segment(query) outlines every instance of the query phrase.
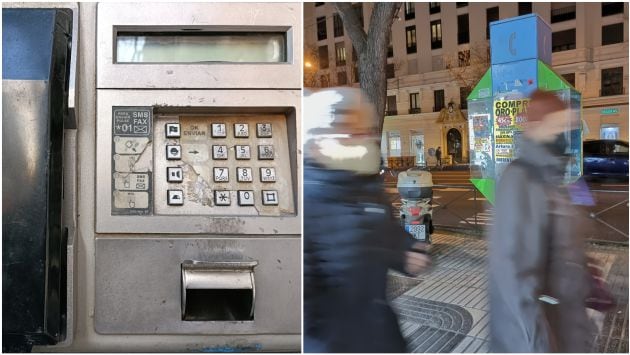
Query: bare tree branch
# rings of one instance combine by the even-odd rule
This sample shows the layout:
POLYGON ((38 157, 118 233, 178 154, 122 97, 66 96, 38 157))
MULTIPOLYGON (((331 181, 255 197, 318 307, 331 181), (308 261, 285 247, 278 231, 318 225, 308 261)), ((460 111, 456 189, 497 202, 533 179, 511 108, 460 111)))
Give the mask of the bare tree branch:
POLYGON ((387 85, 387 80, 385 71, 387 63, 387 49, 390 38, 390 30, 394 17, 402 3, 374 3, 369 25, 368 33, 366 34, 354 9, 350 3, 334 3, 341 16, 345 29, 351 40, 359 58, 358 63, 360 86, 370 101, 374 104, 376 111, 380 116, 376 134, 380 137, 383 125, 387 85))
POLYGON ((360 20, 350 2, 343 2, 341 3, 335 3, 335 7, 336 7, 342 20, 345 29, 349 36, 358 55, 361 56, 365 49, 367 41, 367 36, 361 24, 360 20))

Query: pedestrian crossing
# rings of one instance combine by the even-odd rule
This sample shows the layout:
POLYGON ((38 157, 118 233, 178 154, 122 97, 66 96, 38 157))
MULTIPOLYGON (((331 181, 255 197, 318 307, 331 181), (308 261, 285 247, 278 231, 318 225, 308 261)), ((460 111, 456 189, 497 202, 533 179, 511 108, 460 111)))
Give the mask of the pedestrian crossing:
POLYGON ((491 208, 487 208, 482 212, 477 214, 475 219, 474 215, 467 218, 466 219, 459 222, 461 224, 467 224, 488 225, 492 225, 493 217, 493 211, 491 208))

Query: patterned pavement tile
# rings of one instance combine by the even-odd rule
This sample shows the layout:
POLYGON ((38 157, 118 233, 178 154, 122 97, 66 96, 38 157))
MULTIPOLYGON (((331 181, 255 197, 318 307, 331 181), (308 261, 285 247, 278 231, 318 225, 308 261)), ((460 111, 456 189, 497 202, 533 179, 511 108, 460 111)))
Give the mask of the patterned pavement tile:
MULTIPOLYGON (((487 244, 485 240, 452 234, 443 234, 435 233, 433 237, 432 251, 433 267, 418 278, 419 282, 415 287, 408 281, 406 291, 391 302, 398 314, 404 336, 407 340, 409 351, 416 353, 485 353, 489 351, 489 306, 486 291, 487 284, 486 273, 487 244)), ((587 248, 587 252, 605 266, 606 278, 612 292, 615 295, 618 307, 605 315, 603 326, 599 333, 594 335, 594 352, 628 353, 628 248, 591 245, 587 248)))

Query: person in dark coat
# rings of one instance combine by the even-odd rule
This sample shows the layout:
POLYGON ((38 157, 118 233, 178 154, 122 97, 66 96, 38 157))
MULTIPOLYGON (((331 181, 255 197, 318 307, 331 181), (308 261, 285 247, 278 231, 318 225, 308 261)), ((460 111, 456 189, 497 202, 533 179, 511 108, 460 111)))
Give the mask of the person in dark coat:
POLYGON ((383 192, 382 181, 378 173, 380 162, 380 150, 371 130, 375 127, 375 114, 364 101, 358 89, 339 88, 323 90, 305 97, 304 198, 304 351, 321 353, 336 352, 407 352, 406 343, 401 334, 396 316, 386 298, 386 281, 388 269, 396 269, 414 276, 428 265, 428 256, 412 249, 422 250, 424 245, 413 240, 391 216, 391 212, 383 192))
POLYGON ((575 229, 574 211, 563 183, 564 174, 569 158, 565 153, 567 149, 566 130, 574 117, 563 102, 551 92, 537 91, 532 94, 528 107, 528 121, 521 144, 519 158, 507 166, 500 179, 496 192, 494 223, 489 238, 490 352, 590 352, 593 329, 586 311, 586 299, 590 291, 590 278, 587 267, 583 241, 575 229))
POLYGON ((436 158, 436 162, 437 166, 441 166, 442 164, 442 162, 441 157, 442 159, 442 154, 441 147, 437 147, 437 148, 435 152, 436 158))

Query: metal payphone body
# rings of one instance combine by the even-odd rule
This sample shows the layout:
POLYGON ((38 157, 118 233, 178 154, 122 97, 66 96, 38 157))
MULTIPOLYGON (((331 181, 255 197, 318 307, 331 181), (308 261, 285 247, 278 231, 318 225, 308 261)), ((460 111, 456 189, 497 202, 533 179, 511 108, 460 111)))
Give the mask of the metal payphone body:
POLYGON ((36 349, 48 351, 299 351, 301 340, 301 211, 300 207, 301 161, 299 126, 301 91, 301 3, 80 3, 79 97, 77 154, 78 236, 75 288, 73 342, 64 347, 36 349))

